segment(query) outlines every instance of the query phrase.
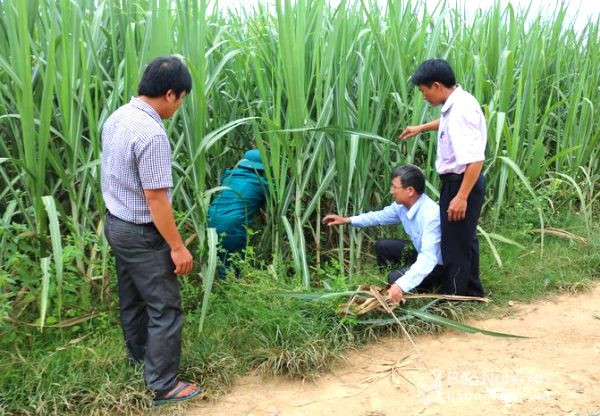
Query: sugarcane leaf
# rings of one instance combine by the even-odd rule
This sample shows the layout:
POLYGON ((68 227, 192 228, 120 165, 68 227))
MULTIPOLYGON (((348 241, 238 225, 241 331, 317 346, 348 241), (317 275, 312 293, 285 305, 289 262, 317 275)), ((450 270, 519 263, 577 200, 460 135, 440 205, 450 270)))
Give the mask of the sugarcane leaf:
POLYGON ((291 292, 281 291, 273 292, 273 295, 278 296, 287 297, 304 300, 317 301, 321 301, 335 298, 340 297, 344 297, 353 296, 363 292, 355 290, 355 291, 328 292, 291 292))
POLYGON ((390 325, 398 324, 398 321, 408 321, 418 319, 413 316, 409 315, 405 315, 395 318, 379 318, 363 319, 355 321, 359 324, 379 326, 390 325))
POLYGON ((200 321, 199 324, 199 331, 202 331, 204 322, 209 308, 210 295, 212 290, 217 264, 218 238, 217 233, 215 228, 207 228, 207 242, 209 251, 208 256, 208 264, 204 271, 202 280, 203 292, 204 293, 203 298, 200 321))
POLYGON ((47 311, 48 303, 49 287, 50 275, 49 271, 50 265, 50 257, 45 257, 40 260, 42 275, 42 286, 40 302, 40 329, 41 331, 44 327, 47 311))
POLYGON ((416 317, 428 322, 444 326, 458 331, 472 334, 479 333, 490 336, 509 338, 529 338, 529 337, 505 333, 495 332, 482 329, 471 326, 446 318, 424 311, 407 308, 403 308, 404 311, 416 317))
POLYGON ((58 218, 58 214, 53 196, 42 196, 42 200, 47 212, 49 221, 49 227, 51 239, 52 251, 54 259, 56 275, 57 300, 58 316, 61 317, 62 301, 63 271, 63 262, 62 249, 61 236, 58 218))

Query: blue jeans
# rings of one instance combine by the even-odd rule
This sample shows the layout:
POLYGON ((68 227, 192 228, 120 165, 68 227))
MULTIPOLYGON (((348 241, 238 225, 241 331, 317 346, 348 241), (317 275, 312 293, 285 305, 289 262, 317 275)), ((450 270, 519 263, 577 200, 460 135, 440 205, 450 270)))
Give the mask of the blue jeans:
POLYGON ((118 280, 120 318, 126 345, 130 358, 137 362, 144 362, 145 366, 144 374, 147 387, 162 396, 176 386, 181 347, 181 334, 183 319, 178 279, 174 272, 175 267, 170 256, 170 248, 153 224, 135 224, 120 219, 108 213, 105 225, 105 234, 115 256, 118 280))

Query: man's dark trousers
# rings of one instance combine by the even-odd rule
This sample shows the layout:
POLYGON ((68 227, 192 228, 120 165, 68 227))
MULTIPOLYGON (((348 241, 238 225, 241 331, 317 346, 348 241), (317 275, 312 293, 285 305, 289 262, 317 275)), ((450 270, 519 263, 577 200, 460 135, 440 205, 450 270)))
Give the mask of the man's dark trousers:
MULTIPOLYGON (((416 261, 418 254, 412 246, 410 241, 399 239, 381 239, 376 242, 375 248, 377 261, 379 266, 390 266, 395 267, 404 266, 391 272, 388 276, 388 283, 393 284, 406 273, 412 264, 416 261)), ((415 288, 417 291, 428 292, 432 291, 438 288, 444 278, 444 268, 440 265, 436 265, 430 274, 424 278, 422 282, 415 288)))
POLYGON ((183 318, 178 280, 174 272, 175 267, 170 255, 170 248, 153 224, 135 224, 120 219, 107 213, 105 228, 105 234, 115 256, 117 272, 121 323, 129 356, 135 361, 145 363, 145 380, 148 388, 161 396, 176 386, 181 347, 181 333, 183 318))
POLYGON ((464 219, 459 221, 449 221, 447 212, 450 202, 457 194, 462 183, 463 175, 451 174, 447 175, 440 175, 441 181, 440 206, 441 244, 442 259, 445 267, 446 275, 440 293, 474 296, 483 296, 483 289, 479 274, 479 243, 476 233, 476 229, 483 202, 485 186, 483 175, 480 175, 468 197, 466 215, 464 219))

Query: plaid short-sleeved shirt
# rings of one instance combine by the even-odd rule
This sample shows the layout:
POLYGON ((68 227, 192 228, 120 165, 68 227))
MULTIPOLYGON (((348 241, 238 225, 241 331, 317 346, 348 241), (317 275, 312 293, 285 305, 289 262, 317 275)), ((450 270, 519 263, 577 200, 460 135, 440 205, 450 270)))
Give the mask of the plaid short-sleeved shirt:
POLYGON ((172 181, 171 164, 171 148, 160 116, 152 107, 136 97, 132 97, 131 101, 117 109, 104 123, 102 131, 102 149, 101 180, 103 197, 107 208, 111 214, 126 221, 139 224, 152 222, 151 214, 144 195, 144 190, 168 189, 169 200, 171 196, 172 181))

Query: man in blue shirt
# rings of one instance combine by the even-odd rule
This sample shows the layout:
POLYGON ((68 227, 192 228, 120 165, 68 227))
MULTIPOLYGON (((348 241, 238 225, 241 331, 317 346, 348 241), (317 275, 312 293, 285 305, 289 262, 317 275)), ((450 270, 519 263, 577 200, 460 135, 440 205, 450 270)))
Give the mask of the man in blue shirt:
POLYGON ((230 253, 241 251, 246 247, 247 233, 245 228, 253 226, 253 218, 265 203, 268 185, 264 175, 264 168, 257 148, 247 151, 235 169, 227 169, 221 177, 221 186, 229 188, 219 193, 212 202, 209 208, 209 227, 214 227, 220 236, 220 243, 223 250, 220 256, 222 264, 219 268, 219 276, 224 278, 228 264, 228 257, 230 253))
POLYGON ((350 217, 344 217, 332 214, 325 216, 323 222, 329 226, 347 224, 357 227, 366 227, 378 225, 392 225, 401 223, 416 251, 407 249, 408 240, 392 239, 378 240, 375 249, 379 265, 402 263, 407 258, 413 261, 412 266, 390 272, 387 280, 391 285, 388 298, 395 302, 400 302, 405 293, 414 289, 430 290, 440 285, 444 275, 440 245, 440 225, 439 206, 424 193, 425 179, 421 170, 412 164, 393 169, 391 176, 392 182, 389 191, 395 201, 385 209, 350 217))

